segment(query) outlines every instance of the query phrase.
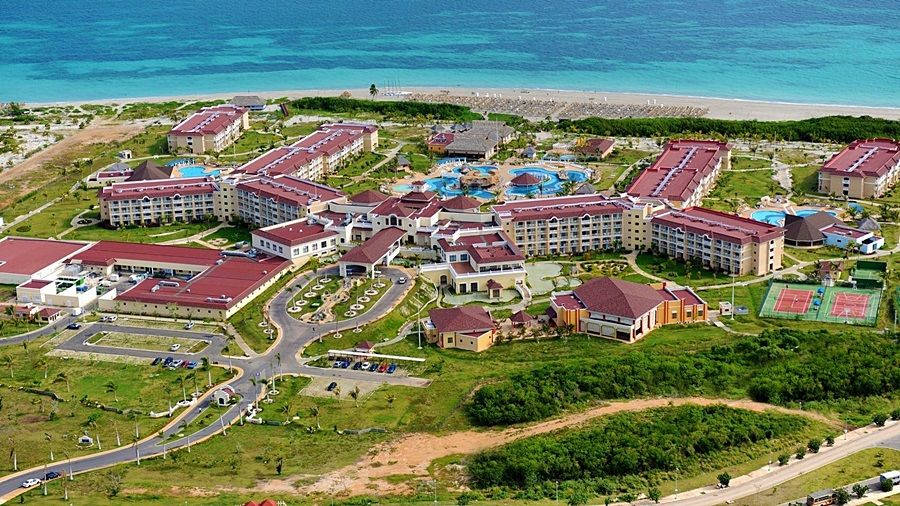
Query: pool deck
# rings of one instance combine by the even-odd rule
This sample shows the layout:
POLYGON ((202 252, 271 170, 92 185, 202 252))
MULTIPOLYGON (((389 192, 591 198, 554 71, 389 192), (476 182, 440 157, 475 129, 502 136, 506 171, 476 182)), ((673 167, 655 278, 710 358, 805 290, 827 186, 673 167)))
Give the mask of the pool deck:
MULTIPOLYGON (((488 163, 469 162, 470 166, 475 167, 492 165, 498 169, 499 181, 495 187, 488 190, 494 193, 499 193, 505 191, 511 179, 517 175, 510 172, 512 171, 527 168, 538 168, 554 172, 567 171, 580 171, 586 174, 586 182, 590 181, 593 173, 592 169, 570 162, 536 160, 532 162, 511 164, 505 163, 494 164, 488 163)), ((412 174, 392 183, 387 187, 382 189, 394 194, 399 194, 403 192, 394 191, 394 187, 402 185, 408 185, 416 181, 422 181, 428 179, 442 177, 462 165, 458 161, 441 165, 437 165, 427 174, 412 174)), ((520 199, 525 196, 503 195, 508 200, 520 199)))

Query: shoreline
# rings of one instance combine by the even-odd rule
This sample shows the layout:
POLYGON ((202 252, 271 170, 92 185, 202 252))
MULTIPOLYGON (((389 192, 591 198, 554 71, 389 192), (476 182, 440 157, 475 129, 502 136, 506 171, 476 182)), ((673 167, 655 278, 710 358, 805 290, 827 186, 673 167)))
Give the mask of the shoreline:
MULTIPOLYGON (((440 94, 458 97, 493 96, 512 98, 547 100, 558 102, 597 103, 601 102, 617 105, 658 105, 708 108, 705 118, 720 119, 773 121, 780 120, 795 120, 834 115, 869 116, 900 121, 900 107, 888 107, 785 102, 748 99, 665 94, 589 91, 532 88, 446 87, 403 87, 402 92, 425 94, 440 94)), ((350 92, 353 98, 370 99, 369 90, 365 88, 327 89, 222 92, 182 95, 100 99, 96 100, 48 102, 24 102, 31 107, 94 105, 118 105, 143 102, 152 103, 171 101, 197 101, 229 99, 236 95, 256 95, 265 99, 325 96, 337 96, 346 91, 350 92)), ((375 100, 402 100, 403 96, 390 96, 378 95, 375 100)))

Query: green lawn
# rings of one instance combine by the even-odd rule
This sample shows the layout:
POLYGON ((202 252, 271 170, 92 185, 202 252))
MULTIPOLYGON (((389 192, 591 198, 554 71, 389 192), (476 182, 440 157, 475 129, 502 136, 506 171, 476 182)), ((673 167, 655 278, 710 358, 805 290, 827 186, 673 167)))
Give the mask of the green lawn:
POLYGON ((738 170, 759 169, 771 167, 771 160, 739 156, 733 156, 731 159, 731 170, 738 170))
POLYGON ((378 153, 370 152, 366 152, 352 159, 352 161, 337 171, 340 175, 352 177, 360 176, 364 172, 385 158, 385 156, 378 153))
MULTIPOLYGON (((104 449, 114 446, 116 426, 120 431, 123 444, 133 434, 135 421, 127 415, 94 407, 93 402, 124 410, 132 409, 145 413, 150 410, 161 411, 182 398, 182 378, 188 393, 196 387, 202 390, 207 380, 206 373, 199 370, 190 371, 181 369, 173 371, 149 366, 149 362, 140 365, 58 358, 43 355, 48 350, 41 345, 47 340, 43 338, 29 344, 27 349, 18 344, 0 347, 0 357, 3 361, 0 395, 3 408, 0 412, 0 450, 4 456, 10 455, 11 441, 15 444, 20 468, 35 465, 47 459, 49 449, 44 433, 51 435, 57 456, 65 449, 74 457, 97 449, 79 449, 74 440, 86 431, 95 436, 98 432, 104 449), (53 392, 63 399, 57 402, 45 395, 23 391, 18 386, 53 392)), ((164 418, 152 419, 140 413, 136 420, 142 435, 160 428, 168 420, 164 418)), ((211 368, 212 378, 216 384, 229 374, 221 368, 211 368)), ((5 456, 0 466, 0 473, 11 472, 5 456)))
POLYGON ((127 143, 128 147, 132 152, 134 158, 142 158, 150 156, 161 156, 168 155, 168 147, 166 135, 173 125, 154 125, 149 127, 143 132, 138 134, 130 139, 127 143))
POLYGON ((237 225, 239 226, 224 227, 203 237, 203 241, 209 241, 215 239, 226 239, 230 245, 237 242, 251 242, 251 229, 243 225, 237 225))
POLYGON ((620 148, 616 147, 613 151, 603 162, 609 164, 615 164, 627 166, 632 164, 644 158, 649 157, 655 153, 648 151, 644 151, 627 148, 620 148))
POLYGON ((314 132, 318 127, 318 123, 311 122, 309 123, 301 123, 281 128, 280 133, 284 136, 293 141, 314 132))
MULTIPOLYGON (((29 322, 25 320, 9 318, 4 315, 0 317, 0 337, 13 336, 41 328, 42 324, 29 322)), ((13 291, 13 297, 15 296, 13 291)))
POLYGON ((72 193, 67 194, 58 202, 41 212, 24 221, 9 231, 11 234, 24 236, 45 238, 56 237, 71 226, 71 221, 81 212, 94 208, 97 204, 96 192, 79 190, 72 193))
POLYGON ((263 133, 253 130, 249 130, 244 132, 238 140, 231 146, 225 149, 225 153, 241 153, 253 151, 260 152, 270 149, 280 143, 281 138, 275 134, 263 133))
POLYGON ((808 166, 796 166, 791 168, 791 174, 794 193, 799 194, 818 193, 818 165, 812 165, 808 166))
POLYGON ((814 472, 805 474, 773 488, 738 501, 737 504, 745 505, 768 504, 779 504, 796 499, 805 500, 806 495, 812 492, 827 488, 833 488, 846 485, 869 478, 875 477, 882 472, 900 468, 900 451, 887 449, 866 449, 818 469, 814 472))
MULTIPOLYGON (((250 348, 257 352, 262 353, 272 344, 276 334, 268 335, 262 331, 266 330, 258 324, 263 321, 263 309, 267 302, 274 297, 276 293, 297 275, 299 272, 286 272, 269 288, 241 309, 228 320, 238 332, 250 348)), ((304 268, 309 271, 317 260, 313 259, 304 268)), ((231 354, 240 354, 240 350, 232 350, 231 354)))
POLYGON ((217 226, 217 222, 196 222, 194 223, 176 223, 154 227, 128 227, 121 229, 111 229, 98 225, 79 228, 66 235, 64 239, 75 240, 108 240, 143 243, 157 243, 186 238, 217 226))
MULTIPOLYGON (((637 257, 636 261, 639 267, 645 271, 681 285, 695 287, 730 283, 732 279, 730 275, 720 272, 719 273, 708 270, 697 265, 690 265, 685 262, 645 253, 641 253, 637 257)), ((735 279, 739 281, 751 279, 755 276, 740 276, 735 279)))
POLYGON ((761 196, 779 194, 786 192, 772 178, 772 171, 766 170, 757 170, 745 172, 722 171, 717 181, 716 186, 710 194, 712 199, 737 201, 741 200, 753 206, 761 196))

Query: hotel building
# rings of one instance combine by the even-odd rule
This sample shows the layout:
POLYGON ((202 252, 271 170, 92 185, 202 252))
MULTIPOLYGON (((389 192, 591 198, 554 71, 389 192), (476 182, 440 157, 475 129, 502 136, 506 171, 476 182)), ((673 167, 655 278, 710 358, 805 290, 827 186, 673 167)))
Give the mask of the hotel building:
POLYGON ((675 140, 667 143, 657 160, 648 168, 642 171, 629 186, 626 191, 628 195, 641 198, 665 200, 674 207, 681 208, 700 205, 702 199, 713 187, 720 170, 727 169, 730 164, 730 147, 724 142, 714 141, 675 140))
POLYGON ((344 193, 322 184, 291 176, 274 178, 265 177, 236 184, 234 189, 237 215, 244 222, 258 226, 266 227, 296 220, 311 214, 325 210, 328 202, 344 199, 344 193))
POLYGON ((882 196, 896 184, 900 178, 900 142, 889 139, 873 139, 869 140, 856 140, 831 158, 818 171, 818 192, 858 199, 876 198, 882 196))
POLYGON ((201 177, 167 180, 144 181, 131 183, 118 183, 99 189, 100 219, 108 222, 112 227, 135 225, 152 225, 164 223, 197 221, 217 215, 214 196, 219 186, 212 178, 201 177))
POLYGON ((240 137, 241 132, 249 128, 249 110, 231 105, 220 105, 201 109, 173 127, 169 132, 167 136, 168 149, 170 153, 181 153, 202 154, 208 152, 220 152, 236 141, 240 137))

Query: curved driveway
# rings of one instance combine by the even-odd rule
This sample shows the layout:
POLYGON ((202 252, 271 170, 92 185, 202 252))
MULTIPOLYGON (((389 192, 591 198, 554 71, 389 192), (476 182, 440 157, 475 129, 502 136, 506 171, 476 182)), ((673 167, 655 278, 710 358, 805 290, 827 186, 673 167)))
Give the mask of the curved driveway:
MULTIPOLYGON (((370 323, 386 315, 415 283, 401 284, 395 282, 401 277, 411 278, 409 274, 397 268, 379 267, 383 274, 394 281, 388 290, 365 314, 336 323, 310 325, 299 321, 288 314, 286 308, 292 293, 284 289, 271 301, 269 318, 280 330, 280 336, 266 353, 251 358, 225 356, 221 353, 226 341, 221 335, 176 330, 137 328, 104 323, 88 324, 79 332, 56 348, 63 350, 129 356, 149 359, 162 355, 182 359, 198 360, 205 356, 211 363, 226 367, 231 363, 238 371, 238 375, 222 384, 230 384, 241 397, 243 401, 232 405, 214 422, 184 437, 176 437, 186 431, 181 429, 182 420, 189 424, 199 417, 208 404, 214 388, 203 394, 192 407, 177 415, 163 430, 168 450, 177 449, 207 438, 224 431, 240 418, 240 411, 261 395, 261 387, 252 384, 257 379, 269 378, 281 374, 340 378, 425 388, 431 381, 413 377, 362 372, 348 369, 323 369, 301 364, 297 357, 303 348, 326 333, 348 330, 370 323), (167 353, 106 347, 86 344, 87 338, 100 331, 112 331, 202 339, 210 342, 206 349, 197 354, 167 353)), ((162 440, 157 434, 133 444, 67 461, 56 461, 52 468, 66 472, 80 473, 107 467, 136 459, 161 455, 163 451, 162 440)), ((23 491, 19 486, 27 478, 41 478, 45 471, 43 465, 0 478, 0 497, 7 499, 23 491)), ((0 344, 12 344, 30 340, 57 331, 73 320, 67 317, 49 326, 27 334, 0 340, 0 344)), ((313 273, 305 273, 297 277, 289 286, 299 289, 313 277, 313 273)), ((336 268, 319 269, 319 274, 338 275, 336 268)))

